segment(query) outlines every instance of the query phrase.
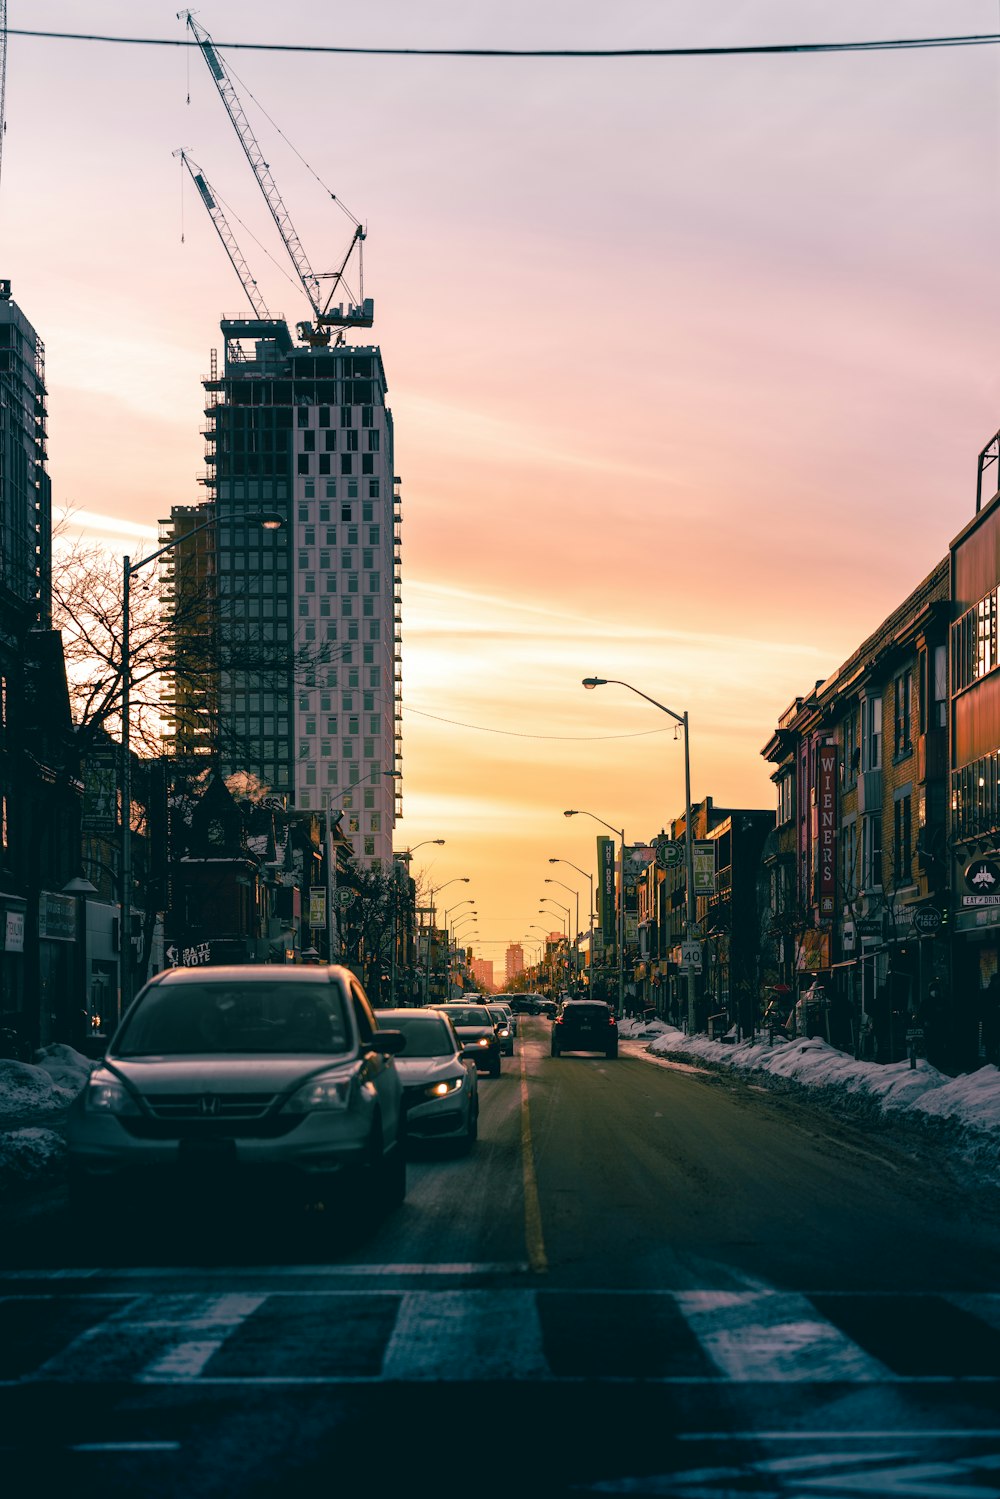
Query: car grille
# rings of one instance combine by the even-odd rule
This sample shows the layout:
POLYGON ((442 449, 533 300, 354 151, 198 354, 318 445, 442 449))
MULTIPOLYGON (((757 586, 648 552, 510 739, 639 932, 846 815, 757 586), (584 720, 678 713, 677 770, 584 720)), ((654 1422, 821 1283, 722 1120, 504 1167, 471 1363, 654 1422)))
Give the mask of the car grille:
POLYGON ((272 1112, 278 1096, 273 1094, 210 1094, 193 1094, 144 1094, 143 1099, 152 1116, 120 1116, 120 1123, 133 1137, 148 1139, 208 1139, 238 1135, 253 1138, 278 1138, 291 1132, 305 1116, 272 1112))

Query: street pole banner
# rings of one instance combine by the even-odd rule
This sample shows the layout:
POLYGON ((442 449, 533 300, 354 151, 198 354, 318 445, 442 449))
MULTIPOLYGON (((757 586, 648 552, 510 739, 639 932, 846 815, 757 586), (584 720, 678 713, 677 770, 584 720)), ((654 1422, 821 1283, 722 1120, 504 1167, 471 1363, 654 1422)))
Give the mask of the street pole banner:
POLYGON ((716 840, 694 840, 692 854, 695 896, 711 896, 715 894, 716 874, 716 840))
POLYGON ((604 836, 598 836, 597 843, 599 881, 598 906, 601 928, 606 932, 616 931, 615 906, 615 858, 614 843, 612 839, 604 836))
POLYGON ((327 912, 326 897, 327 893, 325 887, 310 887, 309 898, 309 929, 325 929, 327 924, 327 912))

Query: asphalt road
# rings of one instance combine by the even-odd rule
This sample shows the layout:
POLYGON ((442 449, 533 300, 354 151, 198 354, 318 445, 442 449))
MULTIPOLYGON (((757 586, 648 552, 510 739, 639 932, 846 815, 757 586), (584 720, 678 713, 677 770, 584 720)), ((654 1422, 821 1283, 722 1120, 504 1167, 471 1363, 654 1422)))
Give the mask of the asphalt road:
POLYGON ((864 1129, 728 1076, 653 1062, 623 1042, 620 1058, 548 1055, 549 1022, 522 1018, 517 1052, 499 1079, 481 1078, 481 1141, 466 1159, 425 1153, 410 1163, 407 1202, 360 1245, 268 1220, 218 1226, 197 1219, 96 1244, 75 1235, 59 1188, 8 1205, 0 1216, 0 1472, 17 1480, 12 1493, 225 1499, 289 1492, 423 1492, 578 1494, 909 1496, 919 1499, 1000 1499, 1000 1205, 997 1190, 960 1178, 941 1149, 900 1128, 864 1129))

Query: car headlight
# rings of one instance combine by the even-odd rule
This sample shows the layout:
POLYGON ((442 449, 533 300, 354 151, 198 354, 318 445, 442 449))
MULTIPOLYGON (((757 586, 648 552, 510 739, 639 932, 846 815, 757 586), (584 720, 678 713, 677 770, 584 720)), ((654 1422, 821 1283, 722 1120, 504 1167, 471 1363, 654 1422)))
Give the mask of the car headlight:
POLYGON ((498 1030, 498 1035, 500 1039, 508 1039, 511 1033, 509 1027, 505 1026, 501 1026, 498 1030))
POLYGON ((485 1037, 480 1037, 476 1044, 482 1047, 488 1047, 491 1043, 489 1038, 485 1037))
POLYGON ((87 1086, 85 1096, 85 1108, 89 1111, 104 1112, 118 1116, 139 1114, 140 1110, 133 1096, 121 1080, 108 1072, 99 1070, 92 1073, 87 1086))
POLYGON ((335 1110, 346 1110, 350 1101, 352 1079, 341 1074, 322 1074, 313 1077, 293 1094, 284 1106, 285 1111, 304 1114, 316 1111, 335 1110))
POLYGON ((453 1078, 439 1081, 426 1086, 423 1091, 425 1097, 429 1099, 444 1097, 461 1089, 464 1085, 464 1077, 458 1076, 453 1078))

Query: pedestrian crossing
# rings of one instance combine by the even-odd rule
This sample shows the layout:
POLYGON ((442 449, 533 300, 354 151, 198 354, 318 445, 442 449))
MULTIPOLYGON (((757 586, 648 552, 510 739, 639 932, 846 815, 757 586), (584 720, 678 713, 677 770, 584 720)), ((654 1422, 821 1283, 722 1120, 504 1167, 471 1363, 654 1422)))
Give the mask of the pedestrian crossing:
POLYGON ((143 1385, 308 1385, 388 1381, 635 1381, 685 1384, 803 1383, 860 1385, 1000 1381, 1000 1294, 794 1293, 770 1289, 639 1291, 359 1285, 253 1291, 145 1290, 139 1285, 92 1290, 0 1279, 0 1384, 125 1382, 143 1385))

